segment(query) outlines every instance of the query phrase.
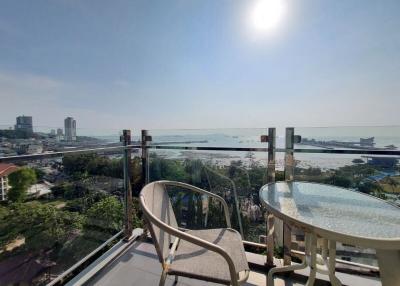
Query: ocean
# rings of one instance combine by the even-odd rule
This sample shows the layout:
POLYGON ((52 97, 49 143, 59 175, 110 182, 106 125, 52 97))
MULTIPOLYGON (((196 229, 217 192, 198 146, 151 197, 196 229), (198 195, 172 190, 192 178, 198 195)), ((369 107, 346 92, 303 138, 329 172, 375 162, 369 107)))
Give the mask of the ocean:
MULTIPOLYGON (((152 144, 158 145, 168 143, 173 146, 212 147, 267 147, 268 143, 262 143, 259 136, 268 134, 268 129, 254 128, 256 129, 221 129, 187 130, 148 130, 153 139, 152 144)), ((365 138, 374 137, 375 148, 383 148, 389 145, 394 145, 400 149, 400 126, 391 126, 389 127, 344 127, 314 128, 295 128, 295 134, 311 140, 324 141, 359 142, 360 138, 365 138)), ((233 160, 242 160, 246 166, 252 160, 264 165, 267 163, 267 156, 266 152, 254 152, 250 157, 248 152, 230 151, 204 151, 182 150, 151 150, 156 154, 165 158, 194 158, 212 162, 216 164, 227 165, 233 160)), ((365 156, 342 154, 313 154, 295 153, 295 158, 298 166, 306 168, 311 167, 317 167, 323 169, 334 169, 351 164, 354 159, 361 159, 366 160, 365 156)), ((285 128, 277 129, 277 148, 284 148, 285 144, 285 128)), ((277 169, 283 169, 284 163, 284 153, 276 153, 276 159, 277 169)), ((301 144, 296 144, 294 148, 321 149, 321 147, 312 146, 301 144)))

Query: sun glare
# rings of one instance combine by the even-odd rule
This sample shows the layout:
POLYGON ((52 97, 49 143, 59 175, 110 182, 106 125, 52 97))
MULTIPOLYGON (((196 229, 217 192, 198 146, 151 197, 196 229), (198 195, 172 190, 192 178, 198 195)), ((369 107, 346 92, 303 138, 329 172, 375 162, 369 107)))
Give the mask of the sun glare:
POLYGON ((282 0, 256 0, 250 14, 250 19, 252 26, 256 31, 261 32, 265 32, 273 30, 279 25, 285 12, 285 6, 282 0))

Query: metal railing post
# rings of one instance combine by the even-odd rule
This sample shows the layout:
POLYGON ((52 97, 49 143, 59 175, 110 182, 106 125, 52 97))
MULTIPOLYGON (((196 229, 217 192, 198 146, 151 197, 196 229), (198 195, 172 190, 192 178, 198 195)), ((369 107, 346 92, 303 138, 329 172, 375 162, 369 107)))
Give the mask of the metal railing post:
POLYGON ((285 168, 284 166, 285 181, 293 181, 294 179, 294 136, 295 138, 294 132, 294 128, 292 127, 288 127, 287 129, 286 127, 285 144, 285 150, 286 148, 285 157, 285 168))
POLYGON ((276 139, 276 128, 269 128, 268 131, 268 160, 267 179, 267 183, 275 182, 275 163, 276 157, 275 159, 276 139))
MULTIPOLYGON (((275 221, 274 217, 272 213, 266 212, 266 238, 267 254, 266 265, 273 268, 274 264, 273 256, 274 258, 274 247, 275 249, 274 241, 275 229, 274 224, 275 226, 275 221)), ((268 154, 267 177, 267 183, 271 183, 275 182, 275 163, 276 157, 275 159, 276 139, 276 128, 268 128, 268 154)))
MULTIPOLYGON (((285 137, 285 164, 284 169, 285 181, 290 182, 294 180, 294 166, 295 168, 294 159, 294 151, 295 135, 293 127, 287 127, 285 137)), ((291 239, 292 231, 290 225, 284 222, 283 225, 283 265, 291 265, 291 239)))
MULTIPOLYGON (((123 151, 123 165, 124 187, 124 211, 125 209, 124 216, 124 240, 127 241, 131 238, 132 234, 132 197, 131 176, 132 172, 131 171, 131 149, 127 146, 123 151)), ((124 146, 131 145, 131 130, 123 130, 123 134, 121 140, 124 146)))
MULTIPOLYGON (((284 169, 285 177, 285 181, 290 182, 294 180, 295 165, 294 154, 294 143, 301 143, 301 136, 296 135, 293 127, 286 128, 285 145, 285 165, 284 169)), ((291 265, 291 238, 292 230, 289 224, 284 223, 283 228, 283 235, 284 265, 291 265)))
POLYGON ((141 140, 142 158, 141 156, 142 162, 142 184, 143 186, 149 183, 149 159, 148 142, 152 141, 150 136, 148 134, 148 130, 142 130, 141 133, 141 140))

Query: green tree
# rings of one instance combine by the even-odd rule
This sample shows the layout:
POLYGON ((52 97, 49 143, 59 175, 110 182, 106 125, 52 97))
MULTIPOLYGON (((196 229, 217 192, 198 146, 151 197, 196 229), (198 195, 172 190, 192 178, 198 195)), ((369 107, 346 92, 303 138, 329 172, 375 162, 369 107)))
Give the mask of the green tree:
POLYGON ((21 202, 25 200, 27 193, 29 187, 36 182, 36 173, 33 169, 27 168, 22 168, 14 172, 9 175, 9 183, 11 188, 8 192, 7 196, 10 201, 15 202, 21 202))
POLYGON ((334 175, 330 177, 325 180, 325 183, 341 187, 347 188, 351 187, 352 183, 352 179, 349 177, 344 176, 340 174, 335 173, 334 175))
POLYGON ((177 181, 186 182, 187 180, 187 174, 185 170, 184 163, 177 160, 168 160, 156 157, 154 154, 151 154, 151 158, 149 167, 150 177, 151 181, 162 180, 160 179, 169 180, 173 180, 177 181))
POLYGON ((111 159, 105 156, 101 156, 95 153, 87 153, 85 154, 72 154, 68 155, 63 158, 63 162, 64 172, 74 178, 77 179, 87 178, 90 175, 98 175, 115 177, 119 178, 123 177, 122 165, 122 161, 119 159, 111 159))
POLYGON ((123 223, 123 206, 121 202, 117 200, 117 198, 110 196, 96 203, 88 210, 86 214, 87 218, 85 224, 86 230, 96 229, 97 230, 113 233, 122 229, 123 223))
POLYGON ((38 181, 42 180, 45 175, 45 173, 42 169, 36 168, 32 169, 35 171, 36 177, 38 181))
POLYGON ((66 194, 71 193, 72 193, 74 188, 72 184, 73 183, 68 183, 64 182, 64 183, 54 186, 51 188, 52 194, 54 197, 59 198, 64 198, 66 194))
POLYGON ((391 186, 393 194, 396 190, 396 189, 399 185, 399 184, 395 179, 391 177, 387 177, 386 179, 385 177, 385 182, 389 185, 391 186))
POLYGON ((368 194, 370 194, 377 190, 379 190, 381 188, 379 184, 371 181, 366 181, 361 183, 360 183, 358 187, 358 191, 368 194))
POLYGON ((9 211, 3 219, 8 223, 0 225, 0 241, 3 246, 18 237, 25 237, 25 243, 24 247, 30 250, 39 250, 59 247, 68 240, 71 234, 75 231, 80 229, 82 224, 82 217, 76 213, 60 210, 55 207, 50 205, 46 205, 36 202, 30 203, 17 203, 10 206, 9 211))
POLYGON ((132 225, 134 229, 137 228, 143 228, 143 223, 144 225, 143 219, 143 215, 141 211, 140 206, 139 199, 135 197, 133 197, 132 204, 132 210, 131 214, 132 218, 132 225))
POLYGON ((69 175, 77 179, 86 177, 88 174, 88 166, 93 159, 97 156, 95 153, 88 153, 86 154, 70 154, 63 157, 63 162, 64 172, 69 175))

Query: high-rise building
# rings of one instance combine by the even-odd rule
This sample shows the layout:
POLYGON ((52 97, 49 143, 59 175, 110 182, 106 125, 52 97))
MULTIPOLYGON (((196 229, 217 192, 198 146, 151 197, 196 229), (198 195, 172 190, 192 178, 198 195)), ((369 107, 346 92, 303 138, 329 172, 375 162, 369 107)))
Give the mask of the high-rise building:
POLYGON ((65 132, 64 140, 69 142, 76 141, 76 122, 72 117, 68 117, 64 120, 64 124, 65 132))
POLYGON ((26 116, 22 115, 17 117, 16 120, 15 130, 25 131, 26 132, 33 133, 33 129, 32 116, 26 116))
POLYGON ((62 128, 58 128, 57 131, 56 136, 56 140, 58 141, 62 141, 64 136, 63 131, 63 129, 62 128))

